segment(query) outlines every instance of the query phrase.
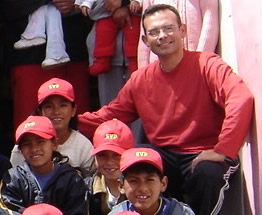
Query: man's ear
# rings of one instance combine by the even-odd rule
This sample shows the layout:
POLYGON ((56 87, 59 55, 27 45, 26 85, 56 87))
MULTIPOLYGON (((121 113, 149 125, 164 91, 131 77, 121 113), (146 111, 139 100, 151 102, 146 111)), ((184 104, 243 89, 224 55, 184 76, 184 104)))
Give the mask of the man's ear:
POLYGON ((119 179, 118 180, 118 188, 121 194, 125 194, 125 190, 123 188, 124 183, 119 179))
POLYGON ((185 24, 181 24, 181 27, 180 25, 179 29, 181 33, 181 37, 183 38, 186 37, 187 32, 187 28, 185 24))
POLYGON ((147 40, 147 36, 143 35, 142 36, 142 40, 147 47, 150 47, 147 40))

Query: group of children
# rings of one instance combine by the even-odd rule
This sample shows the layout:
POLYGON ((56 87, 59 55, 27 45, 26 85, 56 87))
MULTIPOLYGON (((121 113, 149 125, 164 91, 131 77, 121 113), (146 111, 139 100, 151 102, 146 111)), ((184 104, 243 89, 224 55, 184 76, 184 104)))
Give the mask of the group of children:
POLYGON ((30 116, 17 127, 15 138, 16 143, 11 156, 13 167, 6 172, 2 180, 0 188, 0 214, 18 214, 29 215, 34 214, 73 215, 136 214, 144 215, 163 214, 195 214, 187 205, 176 200, 164 198, 161 193, 165 191, 167 184, 167 177, 163 175, 163 167, 160 155, 152 149, 146 148, 135 148, 134 137, 129 127, 121 121, 114 119, 102 123, 97 129, 93 138, 93 145, 82 137, 82 142, 74 136, 82 135, 75 130, 72 125, 75 115, 76 104, 74 102, 74 94, 72 86, 67 82, 61 79, 56 78, 48 81, 39 88, 37 114, 30 116), (72 141, 67 142, 71 137, 72 141), (92 164, 95 159, 95 165, 92 164))

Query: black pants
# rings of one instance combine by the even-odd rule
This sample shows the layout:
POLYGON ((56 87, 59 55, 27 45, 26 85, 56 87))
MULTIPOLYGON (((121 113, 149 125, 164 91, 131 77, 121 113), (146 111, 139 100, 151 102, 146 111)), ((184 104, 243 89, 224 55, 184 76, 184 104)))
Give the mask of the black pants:
POLYGON ((224 198, 224 191, 229 189, 229 177, 239 168, 239 160, 226 159, 225 162, 202 161, 196 166, 194 172, 191 174, 191 161, 199 154, 184 154, 175 152, 165 148, 157 147, 151 144, 137 144, 137 147, 149 147, 154 149, 159 152, 162 158, 164 167, 164 173, 168 178, 168 187, 164 194, 167 197, 173 197, 190 205, 196 214, 197 215, 214 215, 218 214, 222 206, 224 198))

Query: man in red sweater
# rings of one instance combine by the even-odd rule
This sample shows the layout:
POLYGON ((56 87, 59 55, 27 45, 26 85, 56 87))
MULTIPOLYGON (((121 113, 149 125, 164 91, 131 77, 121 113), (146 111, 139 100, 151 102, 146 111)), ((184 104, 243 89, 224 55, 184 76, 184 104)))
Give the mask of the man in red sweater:
POLYGON ((207 52, 192 52, 183 50, 183 39, 186 34, 186 26, 182 24, 178 13, 172 6, 164 5, 154 5, 146 10, 142 18, 144 31, 143 42, 159 57, 157 61, 133 73, 130 79, 118 94, 117 98, 108 105, 93 113, 87 112, 79 116, 80 129, 91 137, 95 129, 101 122, 114 118, 121 120, 126 123, 130 123, 140 117, 150 144, 146 145, 159 151, 163 159, 165 173, 169 179, 169 185, 166 195, 171 195, 188 203, 197 215, 218 214, 221 208, 224 197, 224 190, 229 188, 228 180, 231 174, 237 170, 239 163, 237 156, 248 130, 252 115, 253 107, 253 97, 241 78, 233 72, 231 68, 216 54, 207 52))

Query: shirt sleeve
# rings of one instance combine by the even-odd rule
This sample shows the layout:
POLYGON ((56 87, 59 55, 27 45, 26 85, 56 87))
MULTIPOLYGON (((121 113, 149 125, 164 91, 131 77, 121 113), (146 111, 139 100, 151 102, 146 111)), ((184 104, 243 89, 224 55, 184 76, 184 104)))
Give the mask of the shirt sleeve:
POLYGON ((218 142, 214 148, 215 151, 228 157, 235 158, 243 144, 249 128, 252 117, 253 109, 253 97, 251 93, 246 85, 239 75, 235 74, 229 66, 225 63, 222 60, 218 55, 212 54, 206 54, 204 58, 206 63, 204 66, 205 76, 205 80, 209 87, 210 93, 214 100, 218 105, 224 109, 225 115, 224 122, 223 120, 221 131, 219 135, 218 142))
POLYGON ((0 208, 4 209, 8 209, 12 211, 16 211, 17 212, 22 213, 25 208, 24 203, 22 200, 23 199, 22 196, 23 196, 21 192, 22 189, 19 188, 18 180, 12 177, 11 178, 12 173, 11 172, 15 169, 11 169, 5 174, 2 181, 1 180, 0 191, 0 197, 1 199, 0 204, 0 208))
POLYGON ((107 105, 104 106, 96 112, 91 113, 87 112, 83 114, 78 115, 78 127, 81 132, 86 136, 90 138, 92 138, 93 135, 96 129, 101 123, 111 119, 116 118, 119 120, 123 121, 124 123, 128 124, 136 120, 138 117, 136 110, 132 93, 131 84, 132 86, 132 78, 128 80, 128 81, 120 91, 117 97, 107 105))

